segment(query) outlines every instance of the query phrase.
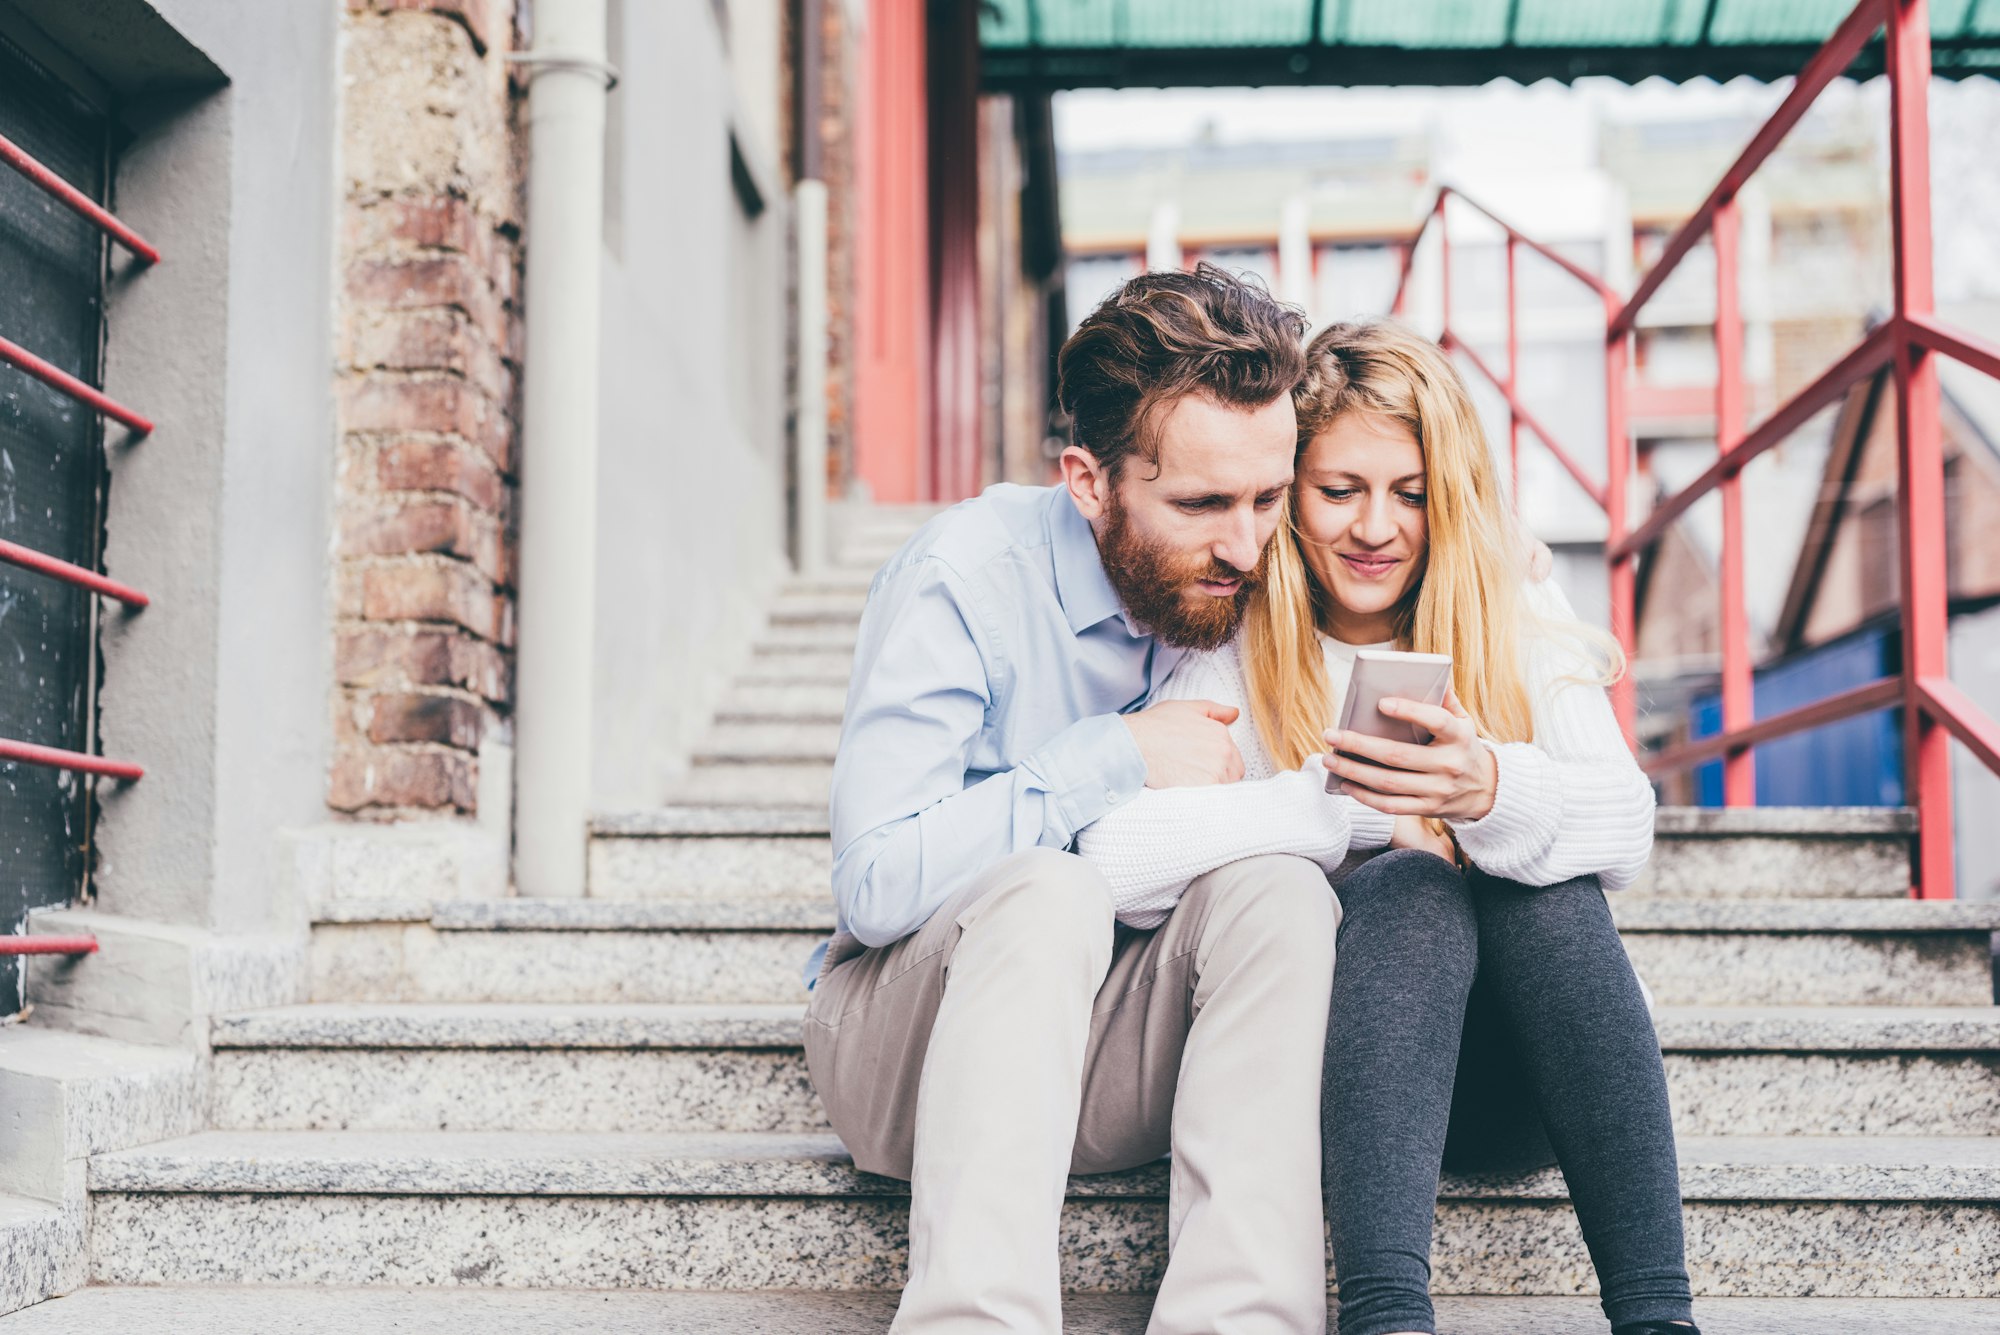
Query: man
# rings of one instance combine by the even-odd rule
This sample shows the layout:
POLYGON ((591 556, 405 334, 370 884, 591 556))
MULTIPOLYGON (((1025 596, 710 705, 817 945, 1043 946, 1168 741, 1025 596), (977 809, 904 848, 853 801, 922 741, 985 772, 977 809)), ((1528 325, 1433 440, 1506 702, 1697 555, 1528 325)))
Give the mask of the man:
POLYGON ((1302 373, 1302 319, 1253 285, 1208 266, 1135 278, 1102 304, 1060 351, 1060 396, 1075 425, 1058 488, 997 487, 931 521, 877 576, 865 611, 833 783, 834 887, 841 929, 809 966, 808 1064, 829 1116, 861 1169, 911 1179, 910 1270, 896 1331, 1060 1331, 1058 1219, 1068 1173, 1128 1169, 1173 1150, 1168 1263, 1150 1329, 1161 1332, 1311 1332, 1324 1328, 1325 1274, 1316 1164, 1319 1074, 1338 911, 1323 871, 1302 857, 1247 858, 1196 878, 1165 924, 1147 932, 1116 924, 1105 878, 1068 849, 1078 831, 1145 787, 1224 783, 1242 776, 1225 705, 1184 701, 1138 708, 1185 651, 1220 646, 1237 627, 1291 487, 1296 427, 1290 392, 1302 373))

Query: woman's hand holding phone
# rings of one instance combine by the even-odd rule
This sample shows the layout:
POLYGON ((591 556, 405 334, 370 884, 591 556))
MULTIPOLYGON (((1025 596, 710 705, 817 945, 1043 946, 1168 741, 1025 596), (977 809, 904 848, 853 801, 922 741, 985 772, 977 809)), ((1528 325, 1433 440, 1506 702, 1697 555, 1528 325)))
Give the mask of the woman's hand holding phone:
POLYGON ((1385 740, 1357 731, 1330 730, 1324 735, 1328 745, 1326 767, 1340 777, 1348 794, 1373 809, 1392 815, 1471 820, 1484 817, 1492 808, 1497 789, 1497 763, 1492 751, 1479 740, 1473 723, 1451 690, 1447 690, 1442 708, 1404 699, 1385 699, 1377 706, 1384 714, 1409 722, 1433 735, 1430 743, 1423 746, 1385 740))

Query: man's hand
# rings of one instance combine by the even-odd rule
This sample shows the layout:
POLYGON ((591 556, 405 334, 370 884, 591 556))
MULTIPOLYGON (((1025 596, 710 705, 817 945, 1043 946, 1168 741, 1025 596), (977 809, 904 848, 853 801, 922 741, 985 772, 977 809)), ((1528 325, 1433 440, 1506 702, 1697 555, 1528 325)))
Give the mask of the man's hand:
POLYGON ((1177 700, 1164 702, 1123 717, 1140 749, 1146 765, 1146 787, 1166 788, 1235 782, 1244 776, 1243 760, 1227 729, 1240 713, 1236 707, 1206 700, 1177 700))

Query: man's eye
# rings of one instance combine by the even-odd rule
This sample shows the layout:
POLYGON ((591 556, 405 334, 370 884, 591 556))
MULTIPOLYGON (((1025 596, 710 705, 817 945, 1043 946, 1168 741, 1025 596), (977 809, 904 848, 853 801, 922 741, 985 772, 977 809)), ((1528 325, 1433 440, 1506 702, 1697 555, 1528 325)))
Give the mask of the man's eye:
POLYGON ((1203 500, 1182 501, 1177 503, 1177 507, 1186 513, 1191 514, 1207 513, 1217 508, 1217 504, 1214 500, 1202 499, 1203 500))
POLYGON ((1427 499, 1424 492, 1400 492, 1398 497, 1413 508, 1423 508, 1427 499))
POLYGON ((1256 499, 1256 509, 1261 510, 1267 510, 1273 507, 1283 499, 1283 492, 1267 495, 1256 499))

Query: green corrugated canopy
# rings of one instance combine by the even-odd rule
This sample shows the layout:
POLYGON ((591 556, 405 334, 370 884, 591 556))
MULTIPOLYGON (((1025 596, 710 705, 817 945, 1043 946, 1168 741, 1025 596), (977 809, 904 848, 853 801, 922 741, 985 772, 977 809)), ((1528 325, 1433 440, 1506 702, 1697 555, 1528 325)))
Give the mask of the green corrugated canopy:
MULTIPOLYGON (((1854 8, 1854 0, 982 0, 983 84, 996 90, 1147 86, 1478 84, 1504 77, 1526 83, 1545 78, 1777 78, 1795 73, 1854 8)), ((1931 0, 1934 68, 1947 77, 2000 71, 2000 0, 1931 0)), ((1881 70, 1882 44, 1878 37, 1850 72, 1865 77, 1881 70)))

